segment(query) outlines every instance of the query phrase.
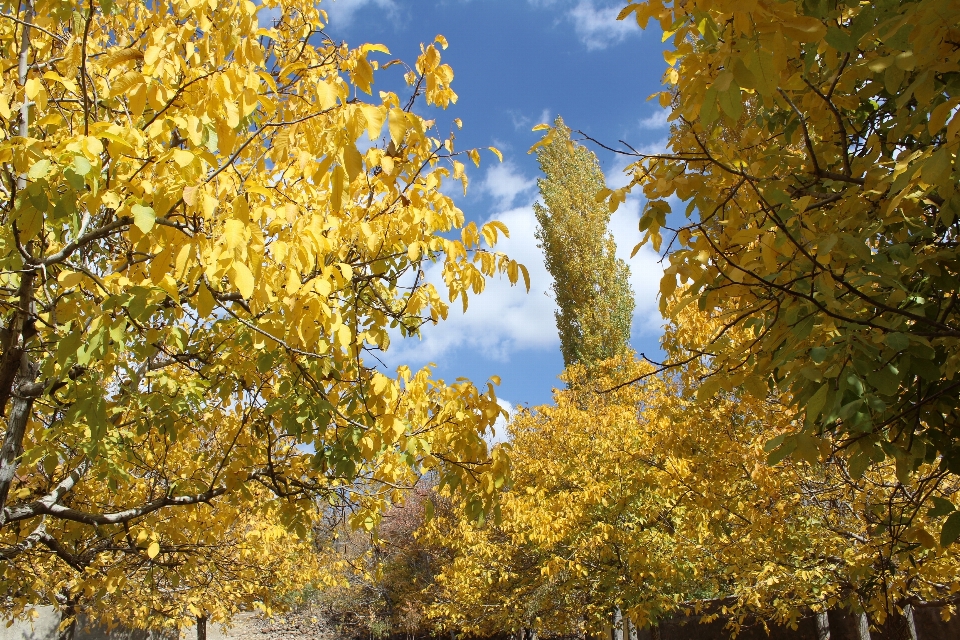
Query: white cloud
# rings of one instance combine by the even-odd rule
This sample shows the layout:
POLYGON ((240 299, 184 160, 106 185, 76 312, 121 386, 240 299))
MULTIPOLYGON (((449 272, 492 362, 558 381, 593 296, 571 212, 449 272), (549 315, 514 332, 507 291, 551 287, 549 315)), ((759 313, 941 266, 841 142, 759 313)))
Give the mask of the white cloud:
POLYGON ((489 195, 495 199, 497 208, 501 209, 509 209, 519 196, 529 193, 536 185, 536 180, 526 178, 512 162, 508 161, 503 163, 494 165, 489 169, 479 187, 480 191, 489 195))
POLYGON ((661 109, 656 111, 649 116, 640 120, 639 125, 641 129, 660 129, 665 128, 669 125, 668 121, 669 111, 661 109))
POLYGON ((544 108, 540 114, 532 118, 517 110, 508 110, 507 112, 511 117, 514 128, 518 131, 529 131, 535 125, 543 123, 553 124, 553 117, 549 108, 544 108))
POLYGON ((331 24, 335 28, 347 27, 352 23, 356 13, 366 5, 374 5, 385 11, 388 18, 392 20, 396 19, 398 10, 395 0, 334 0, 330 2, 323 2, 321 8, 327 11, 331 24))
POLYGON ((640 216, 640 199, 630 196, 611 217, 610 228, 617 246, 617 257, 623 259, 630 267, 630 283, 634 293, 635 300, 632 333, 638 335, 659 333, 663 320, 659 310, 658 298, 660 281, 663 276, 663 266, 660 262, 660 257, 649 244, 642 247, 632 259, 630 255, 634 248, 641 240, 643 235, 638 228, 640 216))
POLYGON ((495 444, 511 441, 507 427, 509 422, 516 415, 517 410, 514 404, 502 398, 497 398, 497 402, 501 408, 507 411, 508 415, 506 418, 502 415, 498 417, 494 425, 494 434, 486 436, 487 445, 492 447, 495 444))
POLYGON ((573 24, 577 34, 583 44, 590 50, 604 49, 609 46, 620 42, 630 35, 641 31, 634 20, 616 20, 621 6, 598 7, 594 4, 594 0, 580 0, 578 4, 569 11, 567 15, 573 24))
POLYGON ((534 124, 548 124, 552 125, 554 120, 552 116, 549 108, 545 108, 541 113, 534 124))
MULTIPOLYGON (((510 239, 501 238, 496 248, 526 266, 530 275, 530 290, 528 294, 522 282, 513 287, 504 276, 496 276, 487 280, 486 288, 480 295, 470 295, 468 311, 464 313, 459 299, 450 305, 448 320, 422 327, 422 339, 412 338, 402 340, 397 337, 384 359, 390 367, 405 363, 415 366, 437 361, 456 349, 468 348, 475 353, 494 360, 507 361, 512 353, 524 349, 556 349, 559 342, 554 315, 555 303, 549 292, 552 282, 543 262, 543 257, 535 236, 536 222, 531 203, 492 216, 506 224, 510 231, 510 239)), ((446 289, 442 279, 442 266, 438 264, 426 269, 426 277, 444 297, 446 289)))
MULTIPOLYGON (((523 205, 505 210, 490 217, 503 221, 510 230, 510 238, 501 238, 496 248, 526 266, 531 277, 529 294, 521 283, 512 287, 505 277, 496 276, 487 280, 486 288, 480 295, 470 295, 468 311, 463 313, 460 301, 450 304, 448 320, 422 327, 422 338, 401 339, 396 334, 390 350, 382 356, 389 368, 405 363, 413 367, 439 361, 453 352, 465 349, 488 359, 506 361, 517 351, 528 349, 545 350, 560 347, 555 318, 556 305, 552 293, 552 279, 544 266, 543 255, 535 236, 537 225, 532 208, 532 188, 535 181, 527 178, 512 165, 504 164, 489 170, 483 183, 499 187, 485 186, 495 194, 502 193, 502 201, 511 203, 524 194, 523 205)), ((617 244, 617 255, 629 264, 631 271, 630 281, 635 295, 633 335, 657 334, 663 322, 659 313, 657 294, 663 270, 659 257, 648 244, 631 259, 630 254, 643 235, 639 232, 640 199, 630 196, 611 217, 610 228, 617 244)), ((426 269, 426 279, 445 297, 441 264, 426 269)), ((626 160, 620 160, 620 168, 626 164, 626 160)))

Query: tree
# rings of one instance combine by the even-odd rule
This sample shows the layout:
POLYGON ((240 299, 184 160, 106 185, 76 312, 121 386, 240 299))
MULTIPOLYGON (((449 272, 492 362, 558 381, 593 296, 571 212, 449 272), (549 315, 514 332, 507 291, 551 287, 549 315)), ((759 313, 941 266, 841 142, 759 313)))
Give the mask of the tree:
POLYGON ((534 209, 539 226, 536 236, 544 253, 546 266, 554 281, 553 288, 558 309, 556 315, 565 365, 600 362, 629 350, 631 322, 634 305, 633 294, 629 284, 629 268, 624 261, 616 258, 616 245, 608 228, 611 213, 605 204, 597 202, 596 197, 606 186, 596 155, 587 149, 570 141, 570 131, 559 116, 555 122, 555 137, 537 150, 537 158, 545 177, 537 180, 544 205, 536 202, 534 209))
POLYGON ((211 504, 193 505, 177 512, 161 511, 138 522, 126 532, 130 543, 143 551, 134 553, 111 535, 91 536, 69 542, 63 552, 67 557, 33 558, 41 561, 32 567, 37 590, 46 590, 45 599, 62 601, 62 639, 73 638, 78 614, 85 614, 87 619, 107 627, 148 628, 179 632, 190 626, 197 626, 198 640, 202 640, 201 630, 209 623, 229 624, 236 612, 258 608, 271 615, 292 606, 291 595, 332 579, 334 565, 322 561, 326 558, 313 531, 301 538, 279 519, 280 505, 265 499, 255 506, 246 501, 232 504, 221 499, 211 504), (203 526, 183 527, 187 517, 203 526))
MULTIPOLYGON (((902 478, 942 454, 942 465, 960 473, 960 409, 957 238, 960 207, 955 159, 960 131, 956 6, 947 1, 849 3, 795 2, 722 3, 709 0, 675 3, 654 0, 626 5, 619 17, 634 15, 642 26, 655 17, 672 41, 660 104, 670 108, 671 136, 666 154, 638 156, 630 187, 606 194, 614 205, 632 188, 641 188, 647 200, 640 226, 658 251, 665 231, 674 237, 661 289, 664 309, 693 305, 721 320, 716 332, 690 347, 711 363, 711 376, 700 389, 701 398, 743 386, 761 398, 774 389, 803 416, 794 428, 777 441, 773 460, 829 442, 849 460, 854 477, 888 457, 896 461, 902 478), (686 224, 671 223, 669 197, 686 201, 686 224), (732 328, 746 329, 733 339, 732 328)), ((960 536, 960 513, 955 513, 942 533, 945 544, 960 536)))
MULTIPOLYGON (((651 373, 651 365, 629 359, 567 370, 568 388, 555 392, 554 404, 520 412, 510 425, 514 448, 513 484, 502 498, 502 522, 479 525, 453 513, 430 524, 426 540, 454 551, 437 578, 431 611, 441 624, 476 633, 531 628, 552 635, 598 630, 616 606, 640 629, 674 614, 702 615, 710 621, 723 611, 732 629, 759 624, 792 624, 808 613, 837 607, 866 611, 875 627, 892 627, 906 605, 955 604, 960 554, 955 547, 943 547, 932 537, 948 500, 956 498, 960 483, 935 463, 918 468, 914 484, 899 483, 893 460, 877 464, 855 479, 844 457, 788 459, 770 467, 764 444, 791 429, 797 414, 772 396, 760 400, 743 391, 715 394, 709 402, 696 401, 696 388, 705 369, 699 362, 603 393, 621 381, 651 373), (924 505, 931 501, 939 507, 931 512, 924 505)), ((698 311, 687 309, 681 331, 704 331, 698 311)), ((670 332, 666 342, 686 342, 691 336, 670 332)))
POLYGON ((308 2, 67 2, 38 0, 1 4, 0 33, 4 80, 0 101, 0 311, 3 315, 0 408, 5 417, 0 455, 0 583, 16 611, 49 595, 44 581, 30 579, 34 567, 54 555, 95 593, 110 576, 93 570, 102 554, 126 553, 157 566, 165 554, 163 537, 146 546, 131 531, 156 524, 189 540, 201 528, 225 533, 231 512, 265 513, 306 539, 319 504, 355 505, 354 525, 373 528, 381 511, 426 471, 467 495, 474 515, 489 508, 508 465, 502 450, 489 451, 482 437, 500 413, 492 385, 484 393, 465 380, 449 385, 403 367, 391 378, 366 363, 363 356, 388 348, 390 327, 407 336, 447 316, 447 304, 421 276, 426 263, 441 261, 450 301, 482 291, 485 278, 504 272, 515 283, 523 267, 488 248, 506 228, 495 222, 477 230, 439 189, 446 178, 467 183, 461 153, 479 163, 478 151, 455 152, 452 138, 413 111, 417 97, 442 108, 454 99, 451 67, 440 62, 441 37, 423 48, 414 67, 406 67, 410 100, 389 91, 366 103, 383 45, 349 48, 324 36, 325 14, 308 2), (212 505, 221 523, 197 517, 199 505, 212 505), (281 11, 272 27, 259 25, 267 9, 281 11), (364 133, 375 143, 361 152, 357 143, 364 133))

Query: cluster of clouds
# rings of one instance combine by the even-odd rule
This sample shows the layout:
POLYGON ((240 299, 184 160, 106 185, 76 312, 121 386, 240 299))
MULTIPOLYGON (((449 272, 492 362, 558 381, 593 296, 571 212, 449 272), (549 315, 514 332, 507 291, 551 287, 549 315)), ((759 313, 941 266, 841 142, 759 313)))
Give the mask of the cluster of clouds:
MULTIPOLYGON (((635 20, 629 18, 622 21, 616 19, 623 4, 606 0, 527 0, 530 4, 553 11, 560 22, 564 22, 572 26, 580 42, 589 50, 603 49, 609 46, 617 44, 629 37, 641 33, 635 20)), ((399 0, 334 0, 330 2, 325 2, 323 6, 335 26, 345 27, 350 25, 358 11, 367 6, 374 6, 381 10, 386 19, 396 21, 404 19, 399 0)), ((458 0, 466 3, 472 0, 458 0)))
MULTIPOLYGON (((471 296, 468 311, 464 314, 459 301, 451 307, 447 321, 423 327, 422 339, 397 340, 388 353, 390 361, 414 363, 438 362, 448 355, 466 349, 489 359, 506 362, 518 351, 528 350, 557 349, 559 342, 554 314, 557 308, 552 292, 552 279, 544 265, 544 257, 535 236, 537 225, 532 206, 538 194, 536 180, 508 161, 488 168, 478 187, 479 192, 493 201, 493 213, 487 218, 503 221, 510 231, 510 238, 502 238, 496 248, 526 266, 530 275, 530 293, 520 284, 513 287, 503 275, 488 279, 486 289, 479 296, 471 296)), ((633 321, 633 336, 656 335, 662 325, 657 296, 663 268, 660 258, 649 245, 642 247, 632 259, 629 255, 643 236, 638 229, 641 201, 632 195, 611 217, 610 228, 617 245, 617 255, 629 264, 636 304, 633 321)), ((430 266, 426 273, 427 280, 444 292, 440 264, 430 266)), ((619 186, 628 179, 622 175, 623 163, 609 171, 611 186, 619 186)))

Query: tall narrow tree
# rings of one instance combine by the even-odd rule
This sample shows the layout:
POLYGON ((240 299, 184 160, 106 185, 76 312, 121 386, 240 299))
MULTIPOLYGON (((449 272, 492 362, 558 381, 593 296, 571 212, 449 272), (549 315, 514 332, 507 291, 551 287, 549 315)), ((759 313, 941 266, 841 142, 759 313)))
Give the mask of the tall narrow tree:
POLYGON ((590 365, 628 350, 634 301, 629 281, 629 268, 625 262, 616 258, 616 246, 608 227, 610 215, 607 205, 596 201, 596 195, 606 187, 596 154, 570 140, 570 131, 559 116, 555 121, 556 133, 551 142, 537 149, 538 160, 545 177, 537 181, 544 204, 536 203, 534 207, 538 223, 537 237, 544 252, 546 266, 555 281, 553 287, 558 307, 556 315, 565 365, 580 363, 590 365))

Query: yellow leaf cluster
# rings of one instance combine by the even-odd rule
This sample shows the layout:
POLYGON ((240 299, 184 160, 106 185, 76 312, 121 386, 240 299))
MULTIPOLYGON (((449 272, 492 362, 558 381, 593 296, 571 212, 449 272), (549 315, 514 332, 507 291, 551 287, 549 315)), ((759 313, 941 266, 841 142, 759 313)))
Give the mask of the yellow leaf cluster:
MULTIPOLYGON (((403 496, 394 490, 427 472, 472 500, 480 514, 491 508, 509 467, 503 451, 489 449, 482 437, 501 413, 492 385, 482 391, 466 380, 448 385, 425 370, 388 375, 368 363, 398 335, 416 335, 423 323, 446 318, 448 303, 422 276, 428 264, 441 263, 449 301, 482 291, 486 278, 503 274, 515 284, 526 269, 492 248, 503 226, 465 229, 462 242, 450 234, 464 227, 464 215, 442 191, 446 179, 468 180, 452 142, 395 92, 359 101, 354 90, 371 95, 383 45, 350 48, 321 37, 326 17, 315 3, 177 0, 167 3, 97 1, 81 13, 53 0, 35 0, 2 8, 0 41, 4 80, 0 101, 0 159, 5 200, 0 210, 0 307, 3 317, 0 409, 6 412, 0 473, 0 586, 17 597, 16 612, 31 602, 116 602, 105 616, 130 624, 155 624, 155 610, 168 612, 177 625, 194 608, 225 618, 233 607, 264 597, 267 582, 246 581, 257 568, 268 567, 274 589, 290 589, 313 574, 291 576, 321 505, 355 508, 357 524, 375 523, 383 509, 403 496), (203 589, 229 574, 238 578, 220 593, 203 589), (252 534, 277 540, 259 550, 247 541, 252 534), (281 18, 265 27, 263 13, 279 6, 281 18), (140 605, 122 613, 130 598, 140 605)), ((410 70, 413 92, 442 107, 456 100, 452 71, 431 43, 410 70)))

